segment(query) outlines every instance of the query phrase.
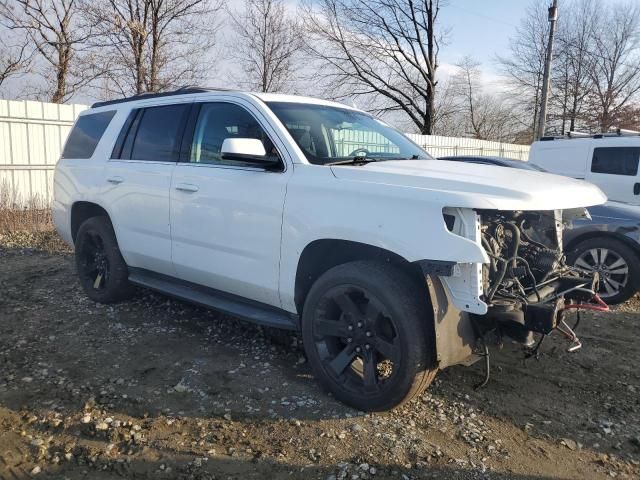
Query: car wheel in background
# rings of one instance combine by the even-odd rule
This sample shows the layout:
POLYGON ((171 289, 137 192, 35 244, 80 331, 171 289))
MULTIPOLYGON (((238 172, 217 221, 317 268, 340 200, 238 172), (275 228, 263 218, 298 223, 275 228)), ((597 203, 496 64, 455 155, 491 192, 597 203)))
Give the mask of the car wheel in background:
POLYGON ((628 246, 622 242, 613 238, 592 238, 584 240, 575 245, 567 255, 569 263, 581 269, 591 272, 598 272, 600 276, 600 284, 598 293, 603 300, 609 304, 618 304, 627 300, 635 294, 640 284, 640 268, 638 255, 628 246))
POLYGON ((363 411, 382 411, 389 410, 408 401, 421 393, 431 383, 437 372, 433 328, 426 290, 421 290, 420 285, 401 270, 388 264, 365 261, 356 261, 334 267, 322 275, 313 285, 305 301, 302 322, 303 341, 309 362, 320 384, 342 402, 363 411))
POLYGON ((108 218, 103 216, 89 218, 80 225, 75 242, 75 253, 76 265, 81 285, 86 293, 92 300, 102 303, 112 303, 125 299, 132 293, 133 289, 128 280, 128 268, 119 250, 113 228, 108 218))

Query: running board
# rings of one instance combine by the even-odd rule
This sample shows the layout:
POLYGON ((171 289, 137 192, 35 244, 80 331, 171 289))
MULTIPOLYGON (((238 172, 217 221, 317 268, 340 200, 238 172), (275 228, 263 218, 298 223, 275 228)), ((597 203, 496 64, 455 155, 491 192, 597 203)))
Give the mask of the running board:
POLYGON ((298 316, 272 306, 256 302, 200 285, 141 269, 130 268, 129 282, 150 289, 187 302, 206 307, 261 325, 290 330, 299 330, 299 321, 298 316))

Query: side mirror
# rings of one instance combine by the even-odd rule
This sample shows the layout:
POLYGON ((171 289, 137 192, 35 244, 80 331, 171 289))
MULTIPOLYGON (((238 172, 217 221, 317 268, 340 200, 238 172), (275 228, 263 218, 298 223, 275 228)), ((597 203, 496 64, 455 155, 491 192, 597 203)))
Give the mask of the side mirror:
POLYGON ((280 164, 279 158, 275 156, 268 156, 261 140, 250 138, 225 138, 221 148, 221 155, 223 160, 232 160, 252 163, 265 168, 280 164))

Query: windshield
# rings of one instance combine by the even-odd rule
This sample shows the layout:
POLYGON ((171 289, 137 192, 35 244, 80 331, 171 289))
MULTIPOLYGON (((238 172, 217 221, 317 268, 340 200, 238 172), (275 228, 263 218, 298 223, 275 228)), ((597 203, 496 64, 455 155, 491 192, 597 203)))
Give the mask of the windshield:
POLYGON ((320 105, 285 102, 268 102, 268 105, 290 133, 310 163, 321 165, 349 161, 355 158, 372 161, 418 159, 432 159, 427 153, 401 133, 383 122, 368 114, 353 110, 320 105))

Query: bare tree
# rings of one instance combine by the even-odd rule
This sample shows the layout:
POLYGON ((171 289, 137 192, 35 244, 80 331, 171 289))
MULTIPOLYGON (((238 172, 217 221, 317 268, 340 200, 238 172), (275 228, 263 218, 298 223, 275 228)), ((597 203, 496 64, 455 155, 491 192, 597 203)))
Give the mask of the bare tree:
POLYGON ((511 141, 516 137, 517 123, 514 118, 511 106, 506 103, 505 99, 496 94, 486 92, 482 80, 482 73, 480 69, 480 63, 467 55, 457 64, 459 70, 453 77, 451 81, 459 109, 458 122, 465 127, 465 135, 469 135, 476 139, 502 141, 511 141))
POLYGON ((485 112, 480 111, 481 95, 482 95, 480 83, 480 64, 481 63, 466 55, 457 65, 459 69, 453 79, 454 88, 466 117, 468 125, 474 138, 481 139, 485 139, 485 126, 486 120, 485 112))
POLYGON ((319 61, 318 72, 327 79, 336 97, 373 96, 380 100, 379 112, 403 112, 423 134, 431 134, 434 125, 437 60, 439 45, 443 37, 438 28, 438 17, 444 0, 318 0, 319 9, 314 9, 311 1, 305 2, 303 27, 307 34, 306 49, 319 61))
POLYGON ((591 51, 593 50, 592 33, 597 21, 598 4, 593 0, 577 0, 564 6, 560 19, 557 38, 558 45, 555 65, 557 73, 554 77, 555 98, 551 98, 556 111, 552 111, 552 116, 560 117, 560 133, 564 134, 567 130, 571 131, 575 130, 577 121, 581 119, 586 105, 586 101, 593 91, 593 83, 589 71, 591 67, 591 51))
POLYGON ((458 87, 454 78, 448 78, 438 80, 438 87, 436 94, 434 109, 435 114, 433 119, 432 134, 436 135, 451 136, 457 136, 461 137, 467 135, 467 130, 463 120, 464 114, 464 106, 461 102, 458 93, 458 87))
POLYGON ((216 14, 223 8, 222 0, 86 0, 86 18, 96 29, 98 35, 93 47, 99 49, 102 63, 109 66, 102 85, 106 96, 135 94, 160 91, 199 82, 206 76, 207 56, 213 45, 219 22, 216 14))
POLYGON ((20 44, 14 44, 14 42, 8 42, 0 39, 0 86, 9 78, 15 75, 26 73, 30 67, 32 55, 27 39, 20 44))
POLYGON ((44 93, 51 102, 58 103, 64 102, 80 89, 96 78, 99 72, 89 53, 83 48, 92 34, 91 30, 81 23, 80 0, 0 0, 0 16, 11 30, 22 32, 27 36, 36 52, 39 61, 39 73, 46 81, 47 87, 44 93))
POLYGON ((593 48, 590 54, 591 58, 589 75, 594 86, 594 92, 591 99, 591 113, 594 121, 603 132, 624 121, 624 113, 628 111, 626 107, 636 98, 640 91, 640 6, 629 3, 614 5, 600 11, 597 24, 592 31, 593 48))
POLYGON ((507 80, 513 104, 528 117, 522 120, 528 127, 531 141, 534 137, 536 126, 538 121, 541 92, 549 24, 548 23, 546 6, 542 2, 534 1, 527 8, 526 13, 509 44, 509 56, 499 56, 497 59, 507 80))
POLYGON ((234 40, 233 49, 233 56, 240 61, 245 77, 244 83, 250 88, 265 92, 283 91, 291 84, 294 74, 294 58, 302 45, 301 36, 296 23, 287 13, 282 0, 245 0, 243 13, 238 14, 230 12, 235 32, 237 36, 234 40))

